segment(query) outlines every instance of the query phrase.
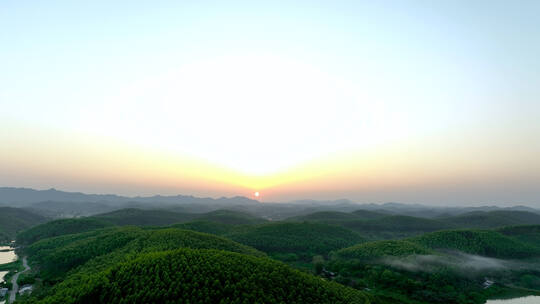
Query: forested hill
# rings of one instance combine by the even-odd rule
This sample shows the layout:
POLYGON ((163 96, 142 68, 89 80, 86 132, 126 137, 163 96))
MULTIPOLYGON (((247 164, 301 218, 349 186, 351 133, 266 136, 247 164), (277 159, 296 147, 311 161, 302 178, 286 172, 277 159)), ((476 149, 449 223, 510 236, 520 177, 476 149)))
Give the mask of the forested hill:
POLYGON ((318 212, 290 218, 286 221, 302 222, 303 221, 325 223, 342 226, 362 234, 372 239, 389 239, 402 238, 440 230, 471 228, 488 229, 516 225, 540 225, 540 214, 526 211, 505 210, 487 211, 477 211, 463 214, 456 216, 439 216, 434 218, 430 218, 401 215, 391 215, 379 212, 364 210, 359 210, 349 213, 332 211, 318 212))
POLYGON ((198 221, 205 221, 210 222, 227 224, 236 225, 246 225, 259 224, 267 222, 265 219, 258 217, 252 215, 244 212, 239 211, 225 210, 217 210, 201 214, 196 216, 195 219, 198 221))
POLYGON ((295 221, 299 222, 306 221, 316 221, 333 223, 342 221, 355 220, 367 220, 381 218, 389 215, 387 214, 373 211, 363 210, 359 210, 352 212, 324 211, 317 212, 299 216, 297 216, 286 219, 288 221, 295 221))
POLYGON ((424 246, 428 248, 439 249, 445 249, 456 250, 468 253, 491 257, 504 258, 517 258, 540 257, 540 243, 533 245, 522 241, 517 238, 504 235, 500 232, 485 230, 451 230, 449 231, 440 231, 409 239, 410 241, 424 246))
MULTIPOLYGON (((393 240, 373 241, 355 245, 335 252, 334 257, 344 258, 369 259, 391 256, 395 257, 413 255, 431 254, 441 250, 445 251, 447 250, 497 258, 523 258, 540 257, 540 243, 532 242, 528 242, 525 240, 520 240, 519 236, 523 236, 525 228, 521 228, 521 233, 516 233, 512 236, 507 236, 500 232, 489 230, 446 230, 423 234, 423 235, 400 240, 393 240)), ((502 230, 507 232, 511 229, 515 230, 516 228, 509 227, 502 230)))
POLYGON ((101 219, 116 225, 162 226, 191 221, 196 220, 235 225, 242 225, 264 223, 266 220, 241 211, 223 210, 217 210, 205 213, 190 213, 176 212, 165 210, 148 210, 129 208, 115 211, 103 214, 95 215, 94 218, 101 219))
POLYGON ((291 218, 287 221, 304 221, 318 223, 325 223, 333 225, 338 225, 361 234, 366 237, 372 239, 388 239, 401 238, 439 230, 454 228, 454 225, 435 219, 423 218, 400 215, 387 215, 375 212, 360 210, 352 213, 330 212, 320 212, 311 214, 304 216, 291 218))
POLYGON ((174 212, 163 210, 145 210, 133 208, 126 209, 122 209, 108 213, 95 215, 94 218, 100 219, 115 225, 124 225, 157 226, 170 225, 176 223, 188 221, 196 218, 196 214, 174 212))
POLYGON ((524 226, 497 226, 522 220, 536 222, 536 214, 522 211, 492 211, 434 218, 424 218, 402 215, 391 215, 376 211, 355 210, 351 212, 331 211, 316 212, 284 221, 271 221, 239 210, 218 210, 202 213, 177 212, 169 210, 127 208, 93 216, 50 221, 20 232, 17 238, 20 254, 27 255, 34 272, 23 277, 25 282, 34 279, 36 290, 30 297, 17 299, 23 303, 118 303, 121 299, 182 303, 213 303, 218 297, 226 303, 251 302, 255 299, 264 299, 265 303, 368 303, 415 304, 438 303, 481 304, 492 294, 517 288, 540 291, 540 272, 536 262, 540 257, 540 225, 524 226), (498 282, 488 289, 483 289, 486 278, 498 282), (498 227, 490 229, 465 228, 461 225, 498 227))
POLYGON ((144 254, 126 263, 115 264, 111 269, 97 273, 83 285, 55 288, 54 293, 35 303, 214 303, 326 303, 330 304, 349 303, 376 303, 365 293, 297 271, 285 265, 266 258, 259 258, 225 251, 180 249, 175 251, 169 251, 144 254))
POLYGON ((236 241, 253 247, 270 254, 294 254, 301 258, 310 258, 315 255, 325 255, 332 251, 366 241, 362 236, 352 231, 339 226, 335 226, 319 223, 298 223, 278 222, 250 227, 246 227, 239 231, 226 234, 226 236, 236 241))
POLYGON ((322 263, 319 269, 324 269, 323 274, 339 274, 336 280, 360 289, 367 288, 376 290, 399 303, 457 303, 461 304, 474 303, 484 303, 490 297, 501 295, 521 293, 540 295, 540 274, 537 261, 540 257, 540 226, 501 227, 498 231, 488 230, 474 230, 466 229, 438 231, 411 238, 396 240, 381 240, 363 243, 335 251, 330 254, 330 259, 322 263))
POLYGON ((25 230, 17 234, 17 243, 23 245, 31 244, 39 240, 63 235, 80 233, 106 227, 113 226, 113 224, 107 221, 100 219, 90 217, 86 218, 62 219, 51 221, 25 230))
POLYGON ((123 226, 127 225, 144 226, 166 226, 178 223, 189 222, 195 220, 202 221, 225 225, 265 223, 266 220, 242 212, 226 210, 219 210, 201 214, 183 213, 164 210, 145 210, 132 208, 118 210, 108 213, 87 217, 54 220, 19 233, 17 239, 20 244, 29 244, 41 239, 60 235, 84 232, 90 230, 112 226, 123 226))
POLYGON ((439 219, 445 222, 451 224, 456 227, 465 228, 492 228, 516 225, 540 225, 540 214, 524 211, 498 210, 496 211, 484 212, 478 211, 464 214, 452 217, 441 218, 439 219))
POLYGON ((113 227, 95 230, 77 234, 70 234, 46 239, 33 243, 25 249, 32 262, 40 265, 42 278, 51 282, 55 282, 62 278, 69 270, 82 265, 88 261, 107 255, 107 259, 102 260, 95 268, 104 268, 116 260, 123 260, 131 254, 183 248, 195 248, 218 249, 232 251, 250 255, 263 256, 264 254, 254 249, 221 237, 197 232, 172 228, 154 229, 146 229, 130 226, 124 227, 113 227))
POLYGON ((45 222, 48 219, 40 215, 34 213, 30 211, 18 208, 0 207, 0 243, 7 243, 15 239, 16 234, 18 232, 38 224, 45 222))
POLYGON ((207 234, 173 228, 153 228, 149 229, 128 226, 124 227, 111 227, 74 234, 69 234, 40 240, 26 247, 24 251, 35 268, 39 269, 43 284, 39 292, 22 302, 30 303, 191 303, 307 303, 382 303, 365 293, 297 271, 286 265, 265 257, 263 253, 225 238, 207 234))

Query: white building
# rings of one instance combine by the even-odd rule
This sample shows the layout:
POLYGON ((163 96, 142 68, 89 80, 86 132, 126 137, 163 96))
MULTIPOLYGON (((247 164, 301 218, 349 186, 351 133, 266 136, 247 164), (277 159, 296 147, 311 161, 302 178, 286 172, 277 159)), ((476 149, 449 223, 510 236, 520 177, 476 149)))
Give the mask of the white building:
POLYGON ((19 294, 22 295, 28 292, 29 293, 31 293, 33 288, 33 286, 31 285, 25 285, 21 287, 19 291, 19 294))

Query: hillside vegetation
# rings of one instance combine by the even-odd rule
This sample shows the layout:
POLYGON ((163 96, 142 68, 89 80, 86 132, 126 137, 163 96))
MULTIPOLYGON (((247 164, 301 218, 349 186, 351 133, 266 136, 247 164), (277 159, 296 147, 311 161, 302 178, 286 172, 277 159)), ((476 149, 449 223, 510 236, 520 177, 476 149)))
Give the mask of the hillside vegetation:
POLYGON ((54 220, 21 232, 17 235, 17 239, 20 244, 30 244, 38 240, 56 236, 84 232, 112 226, 124 226, 128 225, 143 226, 167 226, 179 223, 192 223, 185 226, 186 229, 197 230, 204 232, 219 234, 217 230, 221 230, 229 232, 234 225, 247 224, 257 224, 265 222, 265 220, 242 212, 222 210, 199 214, 184 213, 162 210, 146 210, 130 208, 128 209, 122 209, 108 213, 87 217, 54 220), (190 221, 197 222, 194 224, 190 221))
POLYGON ((30 244, 39 240, 62 235, 80 233, 110 226, 114 224, 104 220, 90 217, 88 218, 62 219, 51 221, 41 225, 33 227, 22 232, 17 235, 17 242, 20 244, 30 244))
POLYGON ((522 211, 498 210, 499 211, 483 212, 480 211, 468 213, 453 217, 442 218, 441 220, 460 228, 480 228, 484 229, 515 225, 536 225, 540 224, 540 214, 530 212, 522 211))
POLYGON ((365 210, 358 210, 351 213, 339 212, 318 212, 306 215, 289 218, 287 221, 292 221, 299 222, 304 221, 322 223, 341 226, 348 229, 355 231, 373 240, 380 239, 393 239, 406 237, 439 230, 455 228, 455 225, 440 220, 400 215, 388 215, 377 212, 365 210))
MULTIPOLYGON (((462 252, 490 257, 503 258, 524 258, 540 256, 540 248, 533 246, 514 237, 506 236, 496 231, 484 230, 446 230, 423 234, 422 236, 399 240, 395 240, 373 241, 355 245, 351 247, 344 248, 334 253, 333 257, 344 259, 371 259, 386 256, 392 256, 397 257, 411 255, 431 254, 436 250, 449 250, 462 252)), ((508 234, 509 229, 504 229, 508 234)))
POLYGON ((0 244, 9 242, 15 239, 15 237, 18 232, 38 224, 45 222, 47 218, 24 209, 18 208, 4 207, 0 207, 0 244))
POLYGON ((364 210, 358 210, 350 213, 330 211, 317 212, 305 215, 289 218, 288 221, 300 222, 304 221, 325 223, 342 226, 357 232, 372 239, 391 239, 402 238, 440 230, 471 228, 489 229, 494 228, 515 225, 540 225, 540 214, 524 211, 507 210, 485 211, 478 211, 466 213, 458 216, 444 216, 436 218, 431 218, 401 215, 389 215, 379 212, 364 210))
POLYGON ((536 247, 540 247, 540 225, 522 225, 518 226, 509 226, 497 229, 498 232, 504 235, 512 237, 530 245, 536 247))
POLYGON ((130 208, 128 209, 123 209, 104 214, 96 215, 94 217, 105 220, 116 225, 160 226, 162 226, 192 221, 205 221, 225 224, 236 225, 259 224, 267 221, 244 212, 228 210, 217 210, 205 213, 183 213, 164 210, 146 210, 130 208))
POLYGON ((369 242, 342 249, 336 252, 334 256, 343 259, 351 259, 370 260, 387 256, 391 256, 398 257, 416 254, 429 254, 433 252, 420 245, 413 242, 400 240, 383 240, 379 241, 369 242))
MULTIPOLYGON (((111 226, 79 233, 74 233, 43 239, 27 246, 24 250, 33 266, 40 270, 39 275, 43 280, 42 288, 22 303, 32 303, 383 303, 363 292, 349 288, 333 282, 324 281, 312 275, 301 272, 279 262, 266 258, 264 254, 252 248, 219 236, 175 228, 145 228, 130 226, 111 226)), ((309 224, 303 227, 317 228, 320 224, 309 224)))
POLYGON ((443 249, 456 250, 468 253, 491 257, 506 258, 522 258, 536 256, 540 256, 540 250, 516 239, 504 235, 495 231, 479 230, 449 230, 430 233, 411 239, 411 241, 429 248, 438 249, 443 249))
POLYGON ((238 228, 234 225, 213 222, 203 221, 194 221, 190 222, 177 224, 170 226, 176 228, 196 231, 201 232, 218 235, 225 235, 234 231, 238 228))
POLYGON ((175 212, 163 210, 145 210, 133 208, 129 208, 127 209, 121 209, 108 213, 92 216, 96 218, 104 220, 115 225, 127 225, 150 226, 160 226, 169 225, 181 222, 189 221, 197 217, 193 214, 175 212))
POLYGON ((357 217, 357 218, 366 219, 372 219, 381 218, 387 216, 387 214, 386 213, 374 211, 360 209, 355 211, 354 211, 351 213, 357 217))
POLYGON ((352 213, 341 212, 335 211, 322 211, 320 212, 310 213, 310 214, 293 217, 286 219, 288 221, 297 221, 295 222, 311 221, 332 222, 337 221, 350 220, 361 219, 361 218, 352 213))
POLYGON ((484 303, 489 296, 505 289, 504 285, 519 286, 524 288, 540 290, 540 274, 535 266, 515 264, 520 259, 534 261, 540 257, 540 226, 517 226, 501 228, 497 230, 446 230, 433 232, 400 240, 385 240, 368 242, 341 249, 330 254, 330 260, 323 264, 326 269, 338 274, 336 280, 344 284, 353 286, 360 289, 367 288, 374 289, 400 303, 406 303, 410 300, 417 300, 423 303, 484 303), (486 289, 484 284, 487 277, 499 284, 486 289), (512 259, 507 261, 501 259, 512 259))
POLYGON ((128 226, 124 227, 113 227, 76 234, 72 234, 41 240, 29 246, 25 250, 32 262, 40 265, 42 277, 46 280, 56 281, 70 270, 85 263, 94 258, 105 255, 115 254, 114 258, 109 255, 108 260, 102 261, 105 265, 122 255, 182 248, 196 248, 219 249, 260 256, 264 255, 251 248, 217 236, 191 231, 172 228, 147 230, 137 227, 128 226))
POLYGON ((323 281, 313 276, 296 271, 285 265, 265 258, 259 258, 225 251, 180 249, 181 250, 144 254, 126 263, 114 265, 111 269, 101 272, 82 285, 64 289, 60 288, 55 289, 55 293, 36 303, 330 303, 373 303, 365 293, 335 283, 323 281))
POLYGON ((523 211, 474 212, 462 215, 430 218, 386 214, 362 210, 351 212, 324 211, 291 218, 285 221, 271 222, 244 212, 221 210, 198 214, 163 210, 143 210, 130 208, 90 217, 52 221, 20 232, 18 239, 22 253, 27 255, 37 280, 35 292, 30 297, 17 299, 23 303, 134 303, 306 303, 371 303, 414 304, 439 303, 480 304, 493 294, 516 287, 540 291, 540 272, 532 264, 540 258, 540 225, 498 227, 518 219, 534 220, 535 216, 523 211), (497 227, 491 230, 471 229, 455 229, 465 225, 497 227), (483 288, 487 277, 497 283, 487 289, 483 288), (509 219, 500 220, 508 214, 509 219))
POLYGON ((196 221, 204 221, 218 223, 233 225, 247 225, 260 224, 266 222, 266 220, 243 212, 238 211, 224 210, 218 210, 206 213, 205 213, 196 217, 196 221))
POLYGON ((280 222, 245 228, 243 231, 226 235, 231 239, 243 244, 253 247, 267 253, 276 253, 283 254, 292 253, 310 258, 314 255, 321 254, 326 255, 331 251, 350 246, 361 242, 365 242, 365 239, 359 235, 342 227, 329 225, 320 223, 296 223, 280 222))

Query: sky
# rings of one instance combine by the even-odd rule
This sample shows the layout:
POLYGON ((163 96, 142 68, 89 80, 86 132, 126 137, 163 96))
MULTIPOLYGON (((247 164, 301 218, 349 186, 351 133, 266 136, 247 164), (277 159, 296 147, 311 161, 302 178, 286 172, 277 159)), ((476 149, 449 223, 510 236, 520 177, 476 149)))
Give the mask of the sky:
POLYGON ((362 203, 396 202, 441 205, 521 204, 540 207, 540 1, 85 1, 4 1, 0 3, 0 185, 128 195, 185 194, 213 197, 239 195, 250 197, 258 190, 262 201, 347 198, 362 203))

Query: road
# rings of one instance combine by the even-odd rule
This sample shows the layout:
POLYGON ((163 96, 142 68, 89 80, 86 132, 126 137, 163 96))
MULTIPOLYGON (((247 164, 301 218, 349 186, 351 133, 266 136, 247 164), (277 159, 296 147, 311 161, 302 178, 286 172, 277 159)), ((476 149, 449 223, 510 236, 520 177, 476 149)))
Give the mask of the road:
POLYGON ((15 301, 16 297, 19 287, 17 282, 18 280, 19 275, 30 270, 30 266, 29 268, 27 261, 27 257, 23 257, 23 267, 25 267, 26 268, 22 271, 17 273, 13 276, 11 281, 12 283, 12 288, 10 292, 9 299, 8 303, 12 303, 15 301))

